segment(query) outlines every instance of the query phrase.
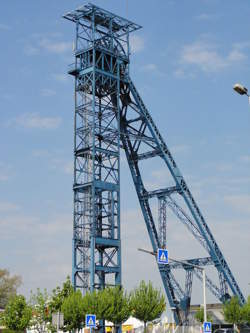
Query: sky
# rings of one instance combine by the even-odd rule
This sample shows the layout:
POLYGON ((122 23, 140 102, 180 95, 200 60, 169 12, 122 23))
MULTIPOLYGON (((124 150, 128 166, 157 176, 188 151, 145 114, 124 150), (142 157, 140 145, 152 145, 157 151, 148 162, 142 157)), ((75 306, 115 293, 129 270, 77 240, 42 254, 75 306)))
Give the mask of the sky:
MULTIPOLYGON (((250 6, 249 1, 217 0, 146 0, 95 0, 94 4, 130 19, 144 27, 131 36, 132 49, 130 74, 135 84, 172 153, 236 278, 245 296, 250 295, 250 108, 246 96, 240 96, 231 89, 237 81, 250 88, 250 6)), ((73 89, 73 79, 67 75, 68 65, 74 61, 72 47, 75 25, 61 18, 63 14, 87 2, 82 1, 50 0, 37 1, 25 0, 13 0, 1 2, 0 25, 1 55, 0 100, 0 268, 7 268, 13 274, 22 275, 23 283, 19 291, 29 297, 29 292, 37 287, 51 289, 62 283, 71 272, 73 152, 73 114, 74 110, 73 89)), ((121 158, 122 277, 124 287, 130 291, 141 279, 150 280, 157 286, 162 287, 157 267, 153 258, 137 251, 139 247, 150 249, 150 244, 124 154, 121 158)), ((169 213, 167 235, 171 256, 181 259, 205 255, 198 250, 186 230, 177 224, 169 213)), ((167 169, 156 163, 145 169, 145 183, 154 185, 163 180, 167 169)), ((201 301, 201 285, 194 281, 193 303, 201 301)), ((213 301, 213 297, 208 293, 208 301, 213 301)))

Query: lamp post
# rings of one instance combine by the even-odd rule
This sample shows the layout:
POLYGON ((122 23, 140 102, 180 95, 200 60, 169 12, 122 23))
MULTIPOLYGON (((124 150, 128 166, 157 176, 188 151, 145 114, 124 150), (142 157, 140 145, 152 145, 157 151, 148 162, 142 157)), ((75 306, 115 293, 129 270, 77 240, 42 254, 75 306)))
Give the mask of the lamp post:
POLYGON ((175 307, 171 307, 172 315, 172 333, 175 333, 174 324, 174 311, 177 309, 175 307))
MULTIPOLYGON (((205 268, 194 264, 192 264, 184 260, 184 261, 177 260, 172 258, 168 257, 168 260, 172 262, 180 263, 191 267, 196 268, 202 271, 203 289, 203 298, 204 316, 204 322, 208 321, 207 320, 206 301, 206 277, 205 268)), ((152 255, 157 256, 157 253, 152 251, 149 251, 144 249, 138 248, 139 251, 151 254, 152 255)), ((171 308, 172 312, 172 316, 176 309, 177 308, 171 308)))

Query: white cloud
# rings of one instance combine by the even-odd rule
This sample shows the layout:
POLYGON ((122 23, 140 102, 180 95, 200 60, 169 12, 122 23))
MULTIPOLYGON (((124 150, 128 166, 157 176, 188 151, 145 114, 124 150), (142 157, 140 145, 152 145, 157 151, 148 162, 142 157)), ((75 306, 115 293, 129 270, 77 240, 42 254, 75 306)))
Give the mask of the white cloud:
POLYGON ((140 70, 146 73, 153 74, 159 76, 164 76, 166 75, 164 71, 160 70, 157 65, 153 63, 148 63, 150 64, 147 64, 141 67, 140 70))
POLYGON ((0 30, 5 30, 3 31, 10 30, 11 29, 9 25, 1 23, 0 24, 0 30))
POLYGON ((1 162, 0 163, 0 182, 4 182, 9 180, 11 177, 11 170, 10 166, 7 165, 1 162))
POLYGON ((24 49, 25 54, 30 55, 35 55, 41 52, 41 51, 45 51, 51 53, 59 54, 63 54, 67 52, 72 49, 72 46, 71 42, 61 41, 63 40, 57 40, 62 37, 61 36, 57 34, 51 34, 47 36, 37 34, 33 34, 30 39, 30 40, 26 41, 24 49))
POLYGON ((156 65, 156 64, 151 63, 149 64, 148 64, 142 67, 142 68, 144 71, 153 72, 157 71, 158 69, 156 65))
POLYGON ((56 80, 56 81, 64 83, 69 81, 69 75, 65 73, 66 74, 60 73, 56 73, 51 76, 56 80))
POLYGON ((181 154, 186 153, 188 153, 189 152, 191 147, 188 145, 184 144, 180 144, 180 145, 173 146, 171 149, 172 153, 176 154, 181 153, 181 154))
POLYGON ((39 53, 39 48, 29 44, 27 44, 24 49, 24 53, 29 56, 35 55, 39 53))
POLYGON ((0 217, 0 244, 2 256, 2 263, 5 267, 8 260, 8 267, 11 271, 21 275, 23 278, 23 284, 21 287, 21 292, 28 296, 31 289, 42 288, 47 288, 50 290, 63 281, 71 271, 71 252, 72 222, 73 218, 71 212, 67 214, 60 214, 51 215, 45 219, 19 212, 19 214, 8 214, 4 217, 0 217), (7 251, 5 245, 10 243, 16 245, 8 248, 8 256, 4 255, 7 251))
POLYGON ((241 161, 246 162, 244 163, 249 163, 250 161, 250 155, 245 155, 241 156, 241 161))
MULTIPOLYGON (((232 46, 232 49, 225 55, 219 52, 218 47, 212 43, 205 41, 200 40, 184 46, 182 49, 179 62, 181 66, 189 66, 192 65, 205 72, 216 72, 232 66, 241 62, 241 63, 248 58, 246 55, 236 44, 232 46)), ((183 70, 183 67, 177 70, 183 70)))
POLYGON ((66 174, 73 175, 74 166, 73 161, 71 161, 64 163, 63 168, 63 169, 66 174))
POLYGON ((136 53, 141 51, 143 50, 145 46, 145 42, 143 38, 140 36, 136 35, 132 35, 130 38, 130 45, 131 51, 132 53, 136 53))
POLYGON ((70 42, 58 41, 53 40, 48 38, 43 38, 39 43, 40 48, 52 53, 56 53, 57 54, 66 52, 72 48, 72 44, 70 42))
POLYGON ((32 152, 32 156, 37 157, 49 157, 50 155, 49 151, 45 149, 39 149, 37 150, 33 150, 32 152))
POLYGON ((234 47, 228 55, 227 60, 229 65, 235 62, 240 62, 244 61, 247 57, 243 52, 238 49, 235 48, 234 47))
POLYGON ((63 120, 59 117, 46 117, 42 116, 37 113, 25 113, 15 118, 10 120, 7 125, 13 125, 11 124, 25 128, 29 128, 44 129, 48 130, 51 129, 55 129, 59 127, 62 121, 63 120))
POLYGON ((73 159, 69 161, 66 160, 62 158, 53 158, 55 159, 51 159, 50 164, 51 168, 54 169, 59 170, 66 174, 71 175, 73 175, 73 159))
POLYGON ((0 210, 1 214, 3 212, 13 212, 19 210, 20 208, 19 206, 13 203, 9 202, 0 202, 0 210))
POLYGON ((239 194, 237 195, 232 195, 226 196, 224 197, 224 201, 231 206, 242 213, 246 213, 249 214, 250 212, 250 208, 249 204, 250 200, 250 195, 239 194))
POLYGON ((46 161, 48 167, 53 170, 59 171, 67 175, 72 175, 73 178, 73 172, 74 168, 73 157, 73 155, 71 159, 66 159, 65 156, 65 151, 51 151, 44 149, 38 149, 33 151, 32 152, 32 156, 36 158, 38 158, 44 161, 46 161))
POLYGON ((203 13, 201 14, 200 14, 195 17, 197 20, 204 21, 209 21, 215 19, 217 16, 215 14, 203 13))
MULTIPOLYGON (((40 218, 36 216, 27 215, 22 213, 16 214, 9 214, 10 205, 4 205, 7 209, 5 210, 6 216, 0 218, 1 237, 9 239, 11 238, 14 239, 21 236, 26 237, 39 236, 41 242, 47 238, 66 231, 70 231, 72 228, 72 215, 58 215, 49 217, 48 220, 44 221, 40 218)), ((15 206, 17 211, 20 207, 15 206)))
POLYGON ((41 95, 44 97, 50 97, 56 95, 56 92, 54 90, 45 88, 41 90, 41 95))

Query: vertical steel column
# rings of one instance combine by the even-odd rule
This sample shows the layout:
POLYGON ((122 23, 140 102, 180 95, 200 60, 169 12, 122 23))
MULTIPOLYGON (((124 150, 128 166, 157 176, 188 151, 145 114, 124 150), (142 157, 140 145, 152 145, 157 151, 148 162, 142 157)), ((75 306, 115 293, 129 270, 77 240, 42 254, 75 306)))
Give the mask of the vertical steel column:
MULTIPOLYGON (((230 296, 228 292, 238 297, 241 304, 246 301, 225 259, 171 153, 129 75, 129 34, 141 27, 139 25, 91 4, 88 4, 72 12, 65 14, 64 18, 76 23, 76 40, 75 63, 68 73, 75 76, 75 115, 74 207, 73 248, 73 281, 75 288, 80 288, 84 291, 103 288, 108 284, 117 285, 121 283, 120 205, 120 141, 125 152, 151 243, 154 253, 160 247, 166 247, 166 204, 207 252, 211 262, 219 274, 220 289, 208 277, 206 281, 212 291, 223 302, 230 296), (157 183, 151 191, 147 191, 147 186, 143 179, 144 160, 159 157, 165 165, 172 182, 170 187, 163 181, 161 188, 157 183), (155 196, 159 197, 159 231, 153 212, 155 207, 151 200, 155 196)), ((170 306, 176 309, 174 314, 176 323, 182 323, 180 312, 188 309, 190 298, 186 296, 191 292, 191 273, 187 273, 186 295, 172 272, 170 266, 158 265, 170 306)))
POLYGON ((91 4, 88 4, 63 16, 76 24, 75 59, 74 65, 70 68, 69 73, 75 77, 75 111, 74 134, 74 208, 72 274, 72 280, 75 288, 80 288, 84 293, 88 290, 101 289, 108 285, 121 285, 121 253, 120 210, 120 96, 121 86, 124 87, 124 78, 128 74, 129 52, 129 32, 139 29, 138 25, 104 10, 91 4))

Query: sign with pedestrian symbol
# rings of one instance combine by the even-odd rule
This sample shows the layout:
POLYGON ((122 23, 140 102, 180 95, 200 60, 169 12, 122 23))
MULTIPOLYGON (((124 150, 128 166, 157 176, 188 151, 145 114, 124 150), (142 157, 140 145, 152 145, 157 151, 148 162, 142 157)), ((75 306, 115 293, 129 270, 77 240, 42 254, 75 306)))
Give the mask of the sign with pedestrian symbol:
POLYGON ((157 260, 158 264, 168 264, 168 250, 164 249, 158 249, 157 254, 157 260))
POLYGON ((91 328, 96 326, 96 315, 91 314, 87 314, 85 318, 85 326, 91 328))
POLYGON ((211 322, 204 322, 203 327, 203 332, 206 333, 211 333, 212 329, 212 325, 211 322))

